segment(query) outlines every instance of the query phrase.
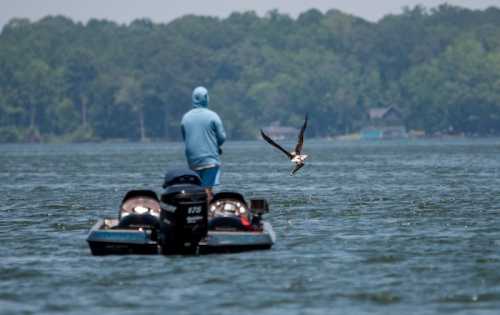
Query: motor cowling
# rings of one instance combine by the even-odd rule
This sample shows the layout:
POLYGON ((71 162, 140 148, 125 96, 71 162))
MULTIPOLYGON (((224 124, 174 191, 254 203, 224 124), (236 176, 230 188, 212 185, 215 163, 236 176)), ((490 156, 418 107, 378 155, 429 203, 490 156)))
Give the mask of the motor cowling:
POLYGON ((167 255, 176 254, 195 254, 197 250, 200 240, 207 236, 207 195, 203 187, 201 187, 201 180, 197 174, 189 170, 176 171, 168 172, 165 177, 165 181, 163 186, 165 189, 161 196, 160 230, 159 241, 162 253, 167 255))

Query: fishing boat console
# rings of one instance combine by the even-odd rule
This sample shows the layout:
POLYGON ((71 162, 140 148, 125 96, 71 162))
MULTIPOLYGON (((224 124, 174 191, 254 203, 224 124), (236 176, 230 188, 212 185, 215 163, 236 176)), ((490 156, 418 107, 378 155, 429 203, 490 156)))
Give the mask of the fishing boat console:
POLYGON ((219 192, 208 204, 206 192, 201 186, 201 180, 197 174, 189 170, 177 170, 166 173, 163 186, 164 190, 159 199, 155 192, 150 190, 133 190, 128 192, 122 200, 116 219, 100 219, 90 230, 87 241, 93 255, 146 254, 183 255, 237 252, 271 248, 275 240, 275 235, 270 224, 261 218, 269 209, 266 199, 251 199, 249 205, 242 195, 236 192, 219 192))

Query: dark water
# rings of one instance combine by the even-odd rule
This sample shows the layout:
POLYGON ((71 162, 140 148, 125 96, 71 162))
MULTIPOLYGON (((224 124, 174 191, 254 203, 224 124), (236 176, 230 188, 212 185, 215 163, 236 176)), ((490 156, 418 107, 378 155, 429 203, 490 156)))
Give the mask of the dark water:
POLYGON ((164 171, 169 167, 184 166, 181 144, 3 145, 0 149, 0 314, 367 314, 500 314, 500 140, 457 140, 444 142, 433 141, 368 143, 310 142, 305 145, 312 161, 294 177, 288 176, 289 165, 280 153, 260 142, 229 143, 225 148, 222 182, 224 189, 235 189, 250 195, 269 198, 272 209, 268 218, 277 233, 277 243, 271 251, 197 257, 128 256, 92 257, 85 241, 87 230, 99 217, 116 215, 118 205, 126 190, 142 187, 159 190, 164 171))

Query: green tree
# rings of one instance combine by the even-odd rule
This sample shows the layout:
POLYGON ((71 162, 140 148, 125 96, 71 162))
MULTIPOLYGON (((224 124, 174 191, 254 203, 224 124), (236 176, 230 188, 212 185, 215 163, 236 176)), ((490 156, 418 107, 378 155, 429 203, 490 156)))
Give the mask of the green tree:
POLYGON ((131 111, 137 114, 137 120, 139 125, 139 129, 140 141, 143 142, 147 140, 145 127, 144 114, 144 99, 143 84, 142 80, 132 76, 123 77, 120 81, 120 87, 117 91, 115 97, 115 102, 119 105, 127 106, 131 111))

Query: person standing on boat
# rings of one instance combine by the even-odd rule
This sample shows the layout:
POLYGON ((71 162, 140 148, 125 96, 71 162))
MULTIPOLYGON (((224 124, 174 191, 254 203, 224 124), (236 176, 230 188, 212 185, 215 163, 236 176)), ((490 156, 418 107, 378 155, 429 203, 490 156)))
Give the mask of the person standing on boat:
POLYGON ((208 200, 212 199, 213 192, 212 191, 213 187, 219 185, 220 177, 220 155, 222 152, 221 147, 227 137, 220 117, 213 111, 208 109, 209 97, 207 89, 203 87, 196 87, 192 94, 192 101, 193 109, 184 114, 181 123, 181 129, 183 138, 185 145, 185 154, 190 168, 199 174, 202 180, 202 184, 206 191, 208 196, 208 200))

